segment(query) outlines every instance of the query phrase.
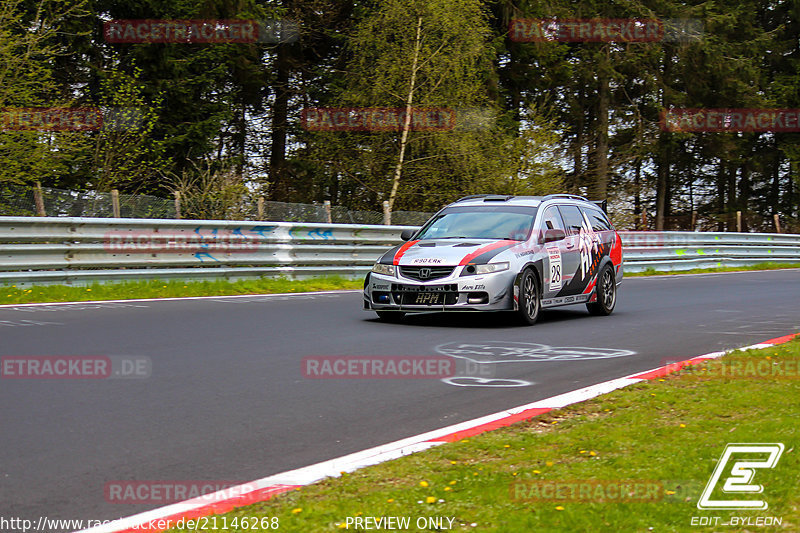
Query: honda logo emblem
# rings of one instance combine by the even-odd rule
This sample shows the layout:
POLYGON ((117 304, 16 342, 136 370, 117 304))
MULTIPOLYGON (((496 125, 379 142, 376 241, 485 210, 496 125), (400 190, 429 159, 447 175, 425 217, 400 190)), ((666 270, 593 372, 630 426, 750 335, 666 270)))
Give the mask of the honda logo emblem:
POLYGON ((431 269, 429 268, 420 268, 419 271, 419 275, 420 279, 426 279, 430 278, 431 274, 431 269))

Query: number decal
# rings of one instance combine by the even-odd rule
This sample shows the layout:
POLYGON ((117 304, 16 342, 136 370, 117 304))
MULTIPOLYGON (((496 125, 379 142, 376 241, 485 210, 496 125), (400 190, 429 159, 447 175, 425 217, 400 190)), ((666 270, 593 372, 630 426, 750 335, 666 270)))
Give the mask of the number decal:
POLYGON ((548 285, 551 292, 558 292, 562 287, 562 260, 560 250, 558 247, 547 248, 549 260, 549 266, 550 272, 548 285))

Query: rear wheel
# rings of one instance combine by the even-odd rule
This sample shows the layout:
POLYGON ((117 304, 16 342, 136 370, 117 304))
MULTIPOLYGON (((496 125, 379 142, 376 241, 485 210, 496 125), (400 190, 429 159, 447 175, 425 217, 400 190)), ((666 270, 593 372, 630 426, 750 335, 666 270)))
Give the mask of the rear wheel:
POLYGON ((395 323, 401 321, 405 315, 405 313, 400 311, 376 311, 378 316, 381 321, 395 323))
POLYGON ((605 316, 610 315, 615 308, 616 300, 616 282, 613 269, 610 265, 606 265, 598 275, 598 280, 596 289, 597 301, 586 304, 588 310, 592 315, 605 316))
POLYGON ((538 278, 535 272, 531 269, 526 269, 523 273, 518 283, 518 307, 517 314, 518 318, 523 325, 533 325, 537 320, 540 312, 541 304, 541 298, 538 278))

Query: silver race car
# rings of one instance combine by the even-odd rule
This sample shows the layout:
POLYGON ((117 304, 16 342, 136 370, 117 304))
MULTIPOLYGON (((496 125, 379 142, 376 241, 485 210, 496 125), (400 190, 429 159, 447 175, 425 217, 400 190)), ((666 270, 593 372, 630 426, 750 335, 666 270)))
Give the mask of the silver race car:
POLYGON ((400 320, 406 313, 438 311, 507 311, 515 313, 523 324, 534 324, 543 308, 582 303, 595 315, 609 315, 615 307, 617 287, 623 278, 621 239, 605 215, 605 202, 591 202, 580 196, 558 194, 541 197, 482 195, 465 197, 443 208, 417 231, 405 230, 401 236, 405 243, 390 250, 378 259, 364 283, 364 310, 375 310, 380 318, 387 321, 400 320))

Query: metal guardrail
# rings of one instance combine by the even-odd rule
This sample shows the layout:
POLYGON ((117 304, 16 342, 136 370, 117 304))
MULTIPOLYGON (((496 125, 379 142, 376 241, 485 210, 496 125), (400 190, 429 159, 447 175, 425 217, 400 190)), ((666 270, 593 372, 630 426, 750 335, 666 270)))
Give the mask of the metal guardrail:
MULTIPOLYGON (((303 278, 334 274, 349 277, 362 277, 381 253, 400 242, 400 233, 407 226, 357 225, 303 223, 42 217, 0 217, 0 284, 75 284, 142 279, 180 279, 184 280, 227 279, 233 280, 272 276, 303 278)), ((667 232, 621 232, 626 272, 639 272, 650 268, 660 271, 756 264, 760 262, 800 263, 800 235, 667 232)))

